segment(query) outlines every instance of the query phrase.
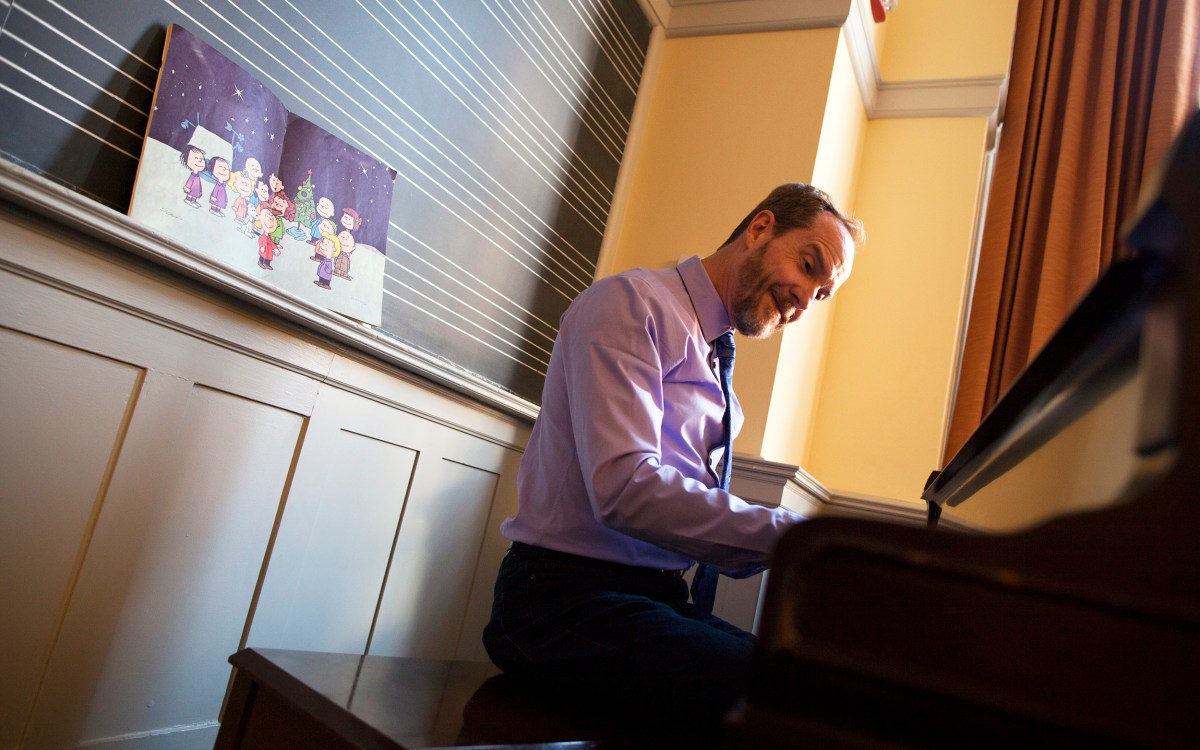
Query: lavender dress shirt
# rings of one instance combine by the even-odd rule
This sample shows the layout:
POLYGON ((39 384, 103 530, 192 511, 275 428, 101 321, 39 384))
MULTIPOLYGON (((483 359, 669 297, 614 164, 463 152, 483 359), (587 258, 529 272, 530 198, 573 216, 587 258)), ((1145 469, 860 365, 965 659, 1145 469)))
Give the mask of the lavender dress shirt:
MULTIPOLYGON (((752 505, 719 488, 712 468, 719 459, 724 404, 711 341, 732 328, 727 312, 699 259, 693 257, 674 269, 637 269, 602 279, 580 294, 563 316, 547 374, 542 405, 518 473, 518 512, 500 526, 507 539, 598 559, 652 568, 685 569, 698 559, 728 571, 744 571, 763 566, 785 529, 802 518, 782 509, 752 505)), ((740 407, 733 397, 733 428, 735 436, 743 421, 740 407)))

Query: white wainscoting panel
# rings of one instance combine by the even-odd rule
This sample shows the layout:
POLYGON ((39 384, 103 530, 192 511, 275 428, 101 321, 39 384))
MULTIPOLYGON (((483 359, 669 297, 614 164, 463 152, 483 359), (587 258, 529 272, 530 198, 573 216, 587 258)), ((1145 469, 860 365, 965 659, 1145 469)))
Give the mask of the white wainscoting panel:
POLYGON ((370 652, 379 655, 454 658, 468 602, 499 476, 481 467, 458 463, 441 456, 427 456, 415 483, 412 498, 399 534, 370 652))
POLYGON ((14 747, 30 710, 70 592, 81 552, 81 542, 91 530, 99 490, 107 480, 111 456, 120 440, 127 407, 142 376, 138 368, 0 328, 0 423, 0 552, 0 596, 4 613, 0 620, 0 748, 14 747), (70 415, 70 429, 64 429, 64 415, 70 415))
POLYGON ((246 645, 252 646, 364 654, 396 534, 402 516, 414 467, 420 454, 421 420, 331 387, 320 392, 272 553, 246 645), (381 417, 390 417, 393 424, 380 426, 381 417))
POLYGON ((303 423, 300 416, 228 393, 197 386, 191 392, 182 425, 162 456, 171 469, 164 493, 144 510, 152 514, 134 575, 124 592, 121 615, 93 696, 82 736, 86 739, 117 737, 167 727, 215 722, 230 671, 224 660, 238 648, 303 423))
POLYGON ((6 210, 1 213, 0 286, 0 413, 4 414, 0 461, 0 580, 6 603, 0 626, 0 748, 102 747, 117 750, 211 748, 230 675, 228 656, 245 644, 366 652, 374 628, 375 644, 393 653, 485 658, 479 640, 503 548, 498 522, 515 509, 515 474, 530 424, 321 339, 293 325, 105 246, 6 210))

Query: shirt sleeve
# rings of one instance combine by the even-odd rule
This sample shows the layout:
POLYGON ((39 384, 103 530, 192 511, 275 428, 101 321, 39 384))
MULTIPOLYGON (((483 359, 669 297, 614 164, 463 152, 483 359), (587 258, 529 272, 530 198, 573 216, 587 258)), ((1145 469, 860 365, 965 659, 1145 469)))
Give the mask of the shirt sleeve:
POLYGON ((656 319, 636 283, 623 279, 594 289, 565 320, 559 337, 568 342, 565 362, 571 418, 580 465, 595 518, 609 528, 725 570, 744 570, 763 566, 783 532, 802 517, 782 509, 754 505, 687 475, 663 461, 662 449, 664 368, 661 356, 662 321, 656 319))

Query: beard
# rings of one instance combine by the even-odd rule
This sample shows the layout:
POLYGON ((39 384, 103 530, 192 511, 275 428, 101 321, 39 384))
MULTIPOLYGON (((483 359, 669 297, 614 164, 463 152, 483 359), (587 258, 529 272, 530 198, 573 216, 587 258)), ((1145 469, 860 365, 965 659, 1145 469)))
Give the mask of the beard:
POLYGON ((762 260, 769 243, 757 251, 742 267, 739 273, 734 302, 732 310, 734 327, 740 334, 753 338, 765 338, 781 327, 780 312, 762 260))

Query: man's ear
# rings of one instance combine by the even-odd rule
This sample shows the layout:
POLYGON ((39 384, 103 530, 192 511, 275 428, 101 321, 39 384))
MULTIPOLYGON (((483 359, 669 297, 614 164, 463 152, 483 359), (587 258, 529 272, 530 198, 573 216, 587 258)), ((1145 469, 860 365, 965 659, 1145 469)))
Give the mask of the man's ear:
POLYGON ((774 233, 775 218, 772 211, 765 209, 758 212, 751 220, 746 229, 746 244, 748 248, 755 248, 772 237, 774 233))

